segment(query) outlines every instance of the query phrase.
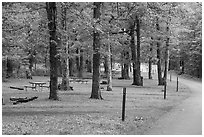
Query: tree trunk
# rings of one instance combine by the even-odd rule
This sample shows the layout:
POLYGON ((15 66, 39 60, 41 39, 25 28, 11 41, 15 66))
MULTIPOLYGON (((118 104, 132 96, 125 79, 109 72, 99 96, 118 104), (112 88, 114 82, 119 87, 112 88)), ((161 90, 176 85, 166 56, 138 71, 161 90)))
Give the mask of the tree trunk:
POLYGON ((129 74, 129 67, 128 63, 124 63, 124 70, 123 75, 123 79, 130 79, 129 74))
POLYGON ((80 59, 78 55, 79 55, 79 48, 76 49, 76 54, 78 54, 75 59, 76 59, 76 67, 77 73, 76 71, 77 75, 78 76, 79 76, 79 72, 80 68, 79 70, 80 64, 80 59))
POLYGON ((152 42, 150 44, 150 50, 149 63, 149 70, 148 75, 149 79, 152 79, 152 71, 151 73, 152 69, 152 57, 153 43, 153 37, 151 37, 152 42))
MULTIPOLYGON (((61 39, 62 41, 63 47, 62 47, 64 50, 65 57, 61 57, 62 59, 62 81, 60 89, 65 90, 70 90, 69 81, 69 59, 68 55, 69 47, 67 40, 68 40, 66 36, 65 36, 61 39)), ((66 32, 67 29, 66 24, 67 26, 66 19, 66 13, 67 11, 65 5, 62 5, 62 29, 66 32)))
POLYGON ((30 51, 29 58, 29 71, 31 75, 32 78, 32 70, 34 62, 34 58, 32 54, 32 51, 30 49, 29 53, 30 51))
POLYGON ((141 65, 140 60, 140 21, 137 15, 136 18, 136 27, 137 41, 137 52, 136 65, 137 63, 136 68, 137 66, 136 71, 136 85, 141 86, 143 85, 141 78, 140 63, 141 65))
POLYGON ((93 73, 92 72, 92 64, 91 60, 87 60, 87 72, 93 73))
MULTIPOLYGON (((93 53, 94 51, 93 56, 93 71, 92 84, 92 88, 91 97, 89 98, 96 99, 102 99, 100 88, 100 44, 101 46, 100 39, 100 33, 96 30, 94 30, 93 35, 93 53)), ((101 11, 100 13, 101 5, 103 3, 98 2, 94 2, 93 6, 94 6, 93 16, 95 20, 99 20, 98 21, 97 25, 100 21, 100 19, 101 11)))
POLYGON ((104 72, 107 78, 108 74, 108 56, 105 56, 104 59, 104 72))
POLYGON ((129 60, 130 56, 129 58, 129 52, 127 51, 123 51, 122 54, 122 59, 126 59, 122 61, 125 62, 121 65, 122 67, 122 79, 130 79, 129 74, 129 60))
POLYGON ((80 52, 79 65, 78 77, 81 78, 83 78, 83 69, 84 65, 83 56, 83 50, 81 48, 80 52))
MULTIPOLYGON (((158 38, 157 47, 157 64, 158 78, 158 85, 164 85, 164 83, 162 77, 161 62, 161 54, 160 47, 161 49, 160 45, 160 41, 159 43, 160 39, 161 38, 158 38)), ((157 19, 156 28, 158 32, 160 29, 158 19, 157 17, 157 19)))
POLYGON ((112 45, 108 44, 108 48, 107 63, 107 68, 108 66, 107 73, 107 91, 112 91, 112 74, 111 63, 112 65, 111 60, 111 46, 112 45))
POLYGON ((130 62, 129 69, 131 73, 132 71, 132 64, 130 62))
POLYGON ((202 78, 202 57, 201 57, 199 62, 198 73, 198 78, 202 78))
POLYGON ((56 58, 57 52, 57 47, 56 24, 57 13, 56 4, 55 2, 46 2, 46 7, 48 22, 48 26, 50 37, 49 43, 50 45, 50 92, 49 99, 58 100, 57 91, 58 86, 57 85, 58 78, 57 71, 57 56, 56 58))
POLYGON ((167 20, 167 29, 166 27, 167 33, 166 45, 165 56, 165 66, 163 79, 164 85, 164 100, 166 97, 166 93, 167 81, 167 77, 168 63, 168 59, 169 45, 169 35, 168 37, 169 31, 169 24, 167 20))
POLYGON ((130 27, 130 34, 129 34, 131 38, 130 43, 131 50, 132 56, 133 71, 133 81, 132 85, 137 85, 137 75, 136 68, 137 70, 136 65, 136 61, 137 63, 136 58, 136 53, 135 38, 134 31, 135 25, 135 21, 130 27))
POLYGON ((71 58, 69 60, 69 76, 74 76, 74 60, 75 59, 71 58))
MULTIPOLYGON (((163 80, 164 78, 164 83, 166 86, 167 74, 168 68, 169 54, 169 39, 170 41, 169 34, 169 21, 168 19, 166 23, 167 25, 166 30, 167 36, 166 43, 165 58, 165 66, 163 80)), ((170 15, 170 11, 169 9, 169 13, 170 15)))
POLYGON ((124 63, 122 62, 120 63, 121 67, 121 79, 123 79, 124 73, 124 63))

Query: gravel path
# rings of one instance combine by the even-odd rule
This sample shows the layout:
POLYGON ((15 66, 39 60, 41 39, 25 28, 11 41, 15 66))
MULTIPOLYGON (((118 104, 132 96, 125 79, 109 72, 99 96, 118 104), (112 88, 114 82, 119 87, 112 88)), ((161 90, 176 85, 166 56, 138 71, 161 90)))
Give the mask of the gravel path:
MULTIPOLYGON (((146 133, 146 134, 157 135, 155 134, 162 135, 201 135, 202 133, 202 83, 197 81, 185 79, 183 78, 179 78, 179 82, 189 87, 192 93, 190 97, 185 100, 179 105, 173 109, 168 113, 160 118, 153 128, 146 133)), ((173 80, 177 80, 176 79, 175 75, 173 80)))

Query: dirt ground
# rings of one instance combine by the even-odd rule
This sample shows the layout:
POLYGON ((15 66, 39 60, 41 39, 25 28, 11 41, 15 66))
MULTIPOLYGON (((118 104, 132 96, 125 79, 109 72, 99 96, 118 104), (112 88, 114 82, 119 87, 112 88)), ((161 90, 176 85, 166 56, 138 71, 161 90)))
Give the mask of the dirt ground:
POLYGON ((80 135, 88 135, 86 134, 95 135, 139 135, 144 134, 149 128, 153 127, 155 122, 163 115, 171 110, 171 109, 189 96, 191 92, 187 87, 181 84, 179 86, 179 92, 176 92, 176 82, 172 82, 168 81, 167 94, 167 98, 165 101, 163 98, 162 86, 157 86, 157 80, 150 80, 144 77, 144 86, 140 87, 131 85, 132 80, 123 80, 113 79, 113 91, 106 91, 106 89, 101 89, 103 100, 89 99, 91 92, 91 79, 89 79, 87 84, 75 83, 71 83, 74 89, 73 91, 59 91, 58 94, 60 98, 60 101, 52 101, 48 99, 49 95, 48 89, 43 89, 43 91, 33 91, 32 89, 28 89, 28 91, 11 89, 8 86, 19 86, 28 85, 28 81, 48 81, 50 77, 34 77, 34 80, 20 79, 13 79, 2 83, 2 95, 5 105, 2 105, 2 135, 24 135, 29 134, 36 135, 34 134, 43 135, 63 135, 67 134, 80 135), (31 97, 34 96, 38 96, 38 99, 30 102, 14 105, 12 103, 9 99, 11 97, 31 97), (122 97, 122 88, 127 86, 126 105, 126 111, 125 122, 121 121, 122 97))

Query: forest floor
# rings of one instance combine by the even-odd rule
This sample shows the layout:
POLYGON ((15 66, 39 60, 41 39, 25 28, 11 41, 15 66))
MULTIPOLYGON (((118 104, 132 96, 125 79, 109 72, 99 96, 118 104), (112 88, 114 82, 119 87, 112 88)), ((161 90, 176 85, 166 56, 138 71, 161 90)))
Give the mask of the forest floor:
POLYGON ((60 101, 52 101, 48 99, 49 95, 48 89, 43 89, 43 91, 33 91, 32 89, 28 89, 28 91, 11 89, 8 86, 19 86, 28 85, 28 81, 48 81, 50 77, 40 77, 36 76, 33 80, 21 79, 11 79, 8 81, 2 83, 2 95, 5 105, 2 105, 2 135, 15 134, 15 135, 22 134, 58 135, 70 134, 77 135, 85 135, 89 134, 96 135, 134 135, 132 134, 138 135, 145 134, 146 131, 153 127, 155 123, 160 117, 168 112, 186 98, 190 96, 190 90, 185 85, 179 84, 179 92, 176 92, 176 82, 168 80, 167 95, 167 99, 163 100, 163 86, 157 86, 157 79, 150 80, 144 75, 144 87, 130 85, 132 84, 132 80, 123 80, 113 79, 113 91, 106 91, 106 89, 101 90, 102 94, 103 100, 89 99, 91 92, 91 79, 89 79, 87 84, 75 83, 71 83, 74 89, 73 91, 59 91, 58 94, 60 98, 60 101), (9 100, 10 97, 32 97, 38 95, 38 99, 30 102, 14 105, 9 100), (126 112, 125 121, 121 121, 122 97, 122 88, 127 87, 126 104, 126 112))

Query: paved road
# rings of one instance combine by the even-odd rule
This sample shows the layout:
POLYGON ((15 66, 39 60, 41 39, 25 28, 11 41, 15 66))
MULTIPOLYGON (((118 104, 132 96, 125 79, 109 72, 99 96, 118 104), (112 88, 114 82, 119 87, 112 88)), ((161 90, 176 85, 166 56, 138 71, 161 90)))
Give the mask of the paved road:
POLYGON ((159 119, 153 128, 149 130, 147 134, 152 135, 201 135, 202 133, 202 83, 197 81, 185 79, 183 78, 179 78, 179 81, 189 87, 192 92, 191 96, 185 100, 179 105, 173 109, 168 113, 159 119))

